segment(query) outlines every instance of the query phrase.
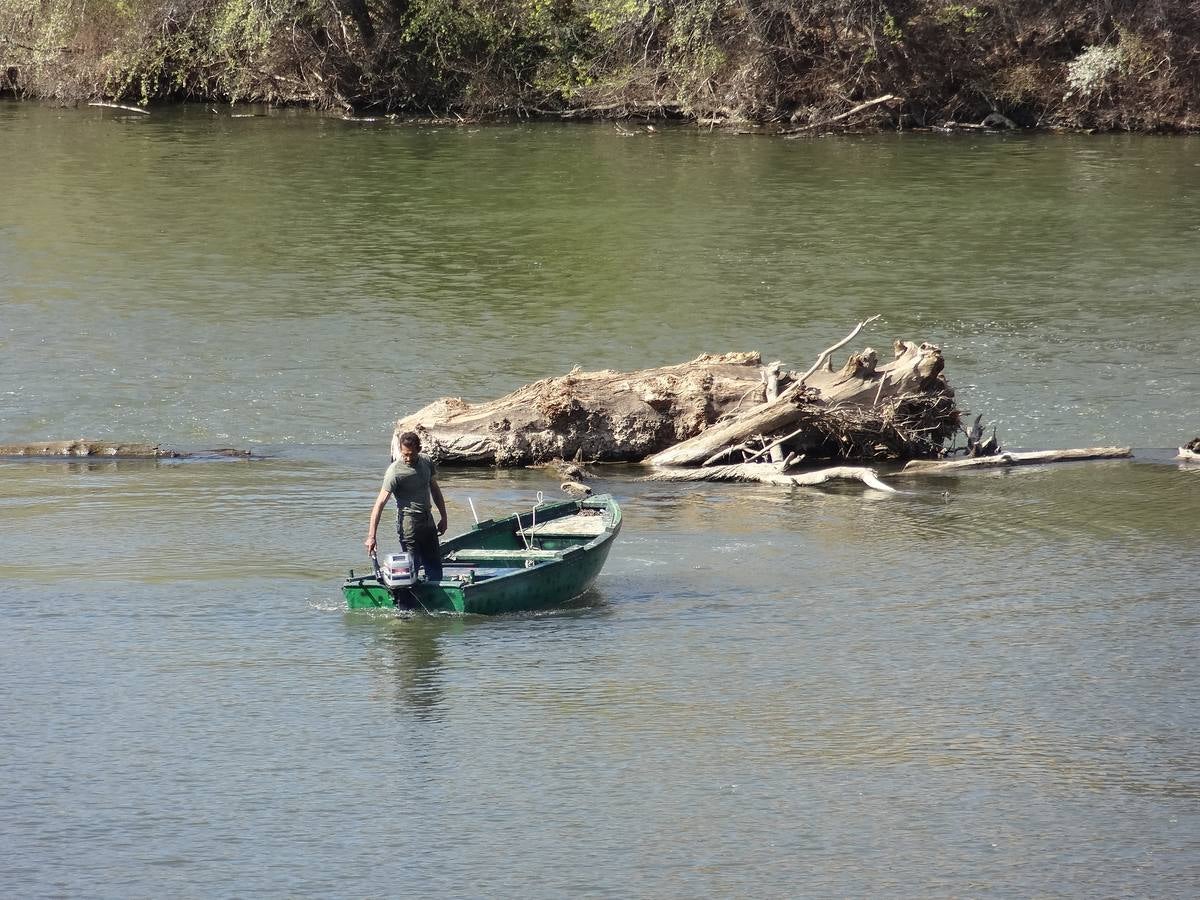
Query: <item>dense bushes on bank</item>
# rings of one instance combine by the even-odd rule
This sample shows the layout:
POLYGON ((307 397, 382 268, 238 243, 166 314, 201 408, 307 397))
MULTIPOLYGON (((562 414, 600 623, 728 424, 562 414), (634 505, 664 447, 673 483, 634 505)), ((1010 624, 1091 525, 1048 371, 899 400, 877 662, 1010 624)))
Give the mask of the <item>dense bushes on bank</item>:
POLYGON ((871 109, 872 121, 903 126, 979 120, 994 111, 1024 126, 1200 130, 1200 10, 1189 0, 1001 0, 968 4, 939 0, 378 0, 0 0, 0 89, 22 96, 70 101, 103 97, 142 103, 166 97, 297 102, 361 111, 470 114, 674 115, 701 120, 801 123, 821 120, 881 94, 896 94, 903 101, 871 109))

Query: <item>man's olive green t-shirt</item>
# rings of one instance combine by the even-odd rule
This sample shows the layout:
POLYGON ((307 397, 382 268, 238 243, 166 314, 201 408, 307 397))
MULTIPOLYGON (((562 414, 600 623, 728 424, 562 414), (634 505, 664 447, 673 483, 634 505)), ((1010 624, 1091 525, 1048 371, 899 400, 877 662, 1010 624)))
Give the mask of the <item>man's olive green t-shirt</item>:
POLYGON ((384 475, 383 487, 389 491, 396 500, 398 515, 408 514, 417 518, 431 517, 431 501, 430 484, 437 474, 436 464, 426 456, 419 454, 411 467, 399 458, 391 464, 384 475))

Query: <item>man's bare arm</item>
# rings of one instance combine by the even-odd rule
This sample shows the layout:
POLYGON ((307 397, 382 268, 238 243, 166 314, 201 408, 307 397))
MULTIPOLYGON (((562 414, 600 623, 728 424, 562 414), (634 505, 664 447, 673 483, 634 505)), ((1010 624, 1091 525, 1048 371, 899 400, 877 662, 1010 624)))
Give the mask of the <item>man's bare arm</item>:
POLYGON ((367 538, 363 541, 369 553, 374 552, 377 545, 376 532, 383 510, 390 496, 390 492, 386 487, 381 489, 372 508, 367 538))
POLYGON ((430 484, 430 492, 435 505, 439 511, 440 517, 437 528, 438 534, 441 535, 445 534, 448 526, 448 519, 444 497, 439 484, 435 479, 431 479, 430 484))

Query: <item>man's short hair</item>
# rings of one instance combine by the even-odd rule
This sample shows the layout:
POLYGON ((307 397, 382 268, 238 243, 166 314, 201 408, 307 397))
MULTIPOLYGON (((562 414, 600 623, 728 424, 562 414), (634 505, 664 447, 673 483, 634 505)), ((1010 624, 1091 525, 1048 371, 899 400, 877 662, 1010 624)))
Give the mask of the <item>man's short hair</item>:
POLYGON ((400 437, 399 443, 401 447, 407 447, 419 453, 421 449, 421 440, 417 433, 412 431, 406 431, 400 437))

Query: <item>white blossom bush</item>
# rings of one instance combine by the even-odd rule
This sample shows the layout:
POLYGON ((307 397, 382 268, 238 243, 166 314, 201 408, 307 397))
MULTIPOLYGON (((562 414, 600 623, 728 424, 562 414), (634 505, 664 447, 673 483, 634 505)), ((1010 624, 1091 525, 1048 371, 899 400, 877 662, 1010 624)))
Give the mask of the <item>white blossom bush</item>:
POLYGON ((1067 64, 1067 82, 1071 89, 1068 95, 1072 92, 1089 95, 1103 86, 1110 75, 1121 68, 1123 61, 1123 55, 1120 47, 1108 46, 1092 46, 1087 48, 1077 57, 1067 64))

